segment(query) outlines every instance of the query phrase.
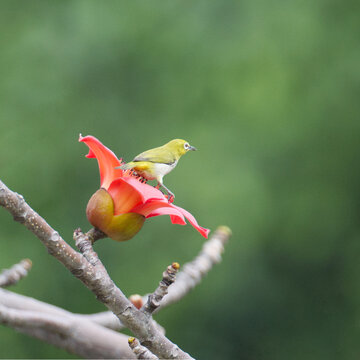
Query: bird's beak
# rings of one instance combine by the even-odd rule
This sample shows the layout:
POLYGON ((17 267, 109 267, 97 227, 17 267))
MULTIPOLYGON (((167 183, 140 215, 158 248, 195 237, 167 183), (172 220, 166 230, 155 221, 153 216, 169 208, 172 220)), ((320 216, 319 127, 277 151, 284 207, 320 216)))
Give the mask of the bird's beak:
POLYGON ((193 146, 190 146, 189 149, 189 151, 197 151, 197 148, 193 146))

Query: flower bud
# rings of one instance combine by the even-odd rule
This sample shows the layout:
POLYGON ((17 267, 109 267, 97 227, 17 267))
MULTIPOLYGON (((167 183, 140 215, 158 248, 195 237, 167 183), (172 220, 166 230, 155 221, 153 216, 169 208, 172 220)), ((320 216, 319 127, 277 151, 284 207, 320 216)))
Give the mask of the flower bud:
POLYGON ((117 241, 124 241, 130 239, 139 232, 143 225, 145 218, 143 215, 135 213, 127 213, 114 216, 114 205, 113 200, 107 190, 101 188, 94 193, 90 199, 87 206, 86 213, 89 222, 96 228, 104 232, 110 238, 117 241))
POLYGON ((142 297, 138 294, 134 294, 129 297, 130 302, 138 309, 139 309, 143 306, 143 302, 142 297))
POLYGON ((105 189, 101 188, 95 192, 90 199, 87 205, 86 213, 88 220, 94 227, 99 229, 105 232, 104 230, 110 223, 112 219, 114 212, 114 206, 113 201, 109 193, 105 189))
POLYGON ((111 223, 109 225, 104 232, 112 239, 118 241, 125 241, 130 239, 136 235, 140 230, 145 222, 145 218, 143 215, 135 213, 126 213, 119 215, 113 216, 111 223))

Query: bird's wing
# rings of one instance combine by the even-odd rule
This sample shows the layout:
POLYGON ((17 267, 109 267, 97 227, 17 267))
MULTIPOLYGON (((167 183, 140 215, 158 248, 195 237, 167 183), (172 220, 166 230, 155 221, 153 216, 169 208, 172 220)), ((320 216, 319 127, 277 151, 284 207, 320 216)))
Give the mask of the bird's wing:
POLYGON ((175 156, 170 151, 163 148, 164 147, 159 147, 144 152, 136 156, 133 161, 136 162, 142 161, 146 161, 156 163, 173 164, 176 160, 175 156))

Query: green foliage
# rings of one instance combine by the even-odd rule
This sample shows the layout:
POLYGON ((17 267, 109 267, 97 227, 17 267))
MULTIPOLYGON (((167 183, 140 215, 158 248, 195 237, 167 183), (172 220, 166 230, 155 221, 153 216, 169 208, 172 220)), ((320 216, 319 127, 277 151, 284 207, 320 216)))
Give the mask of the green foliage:
MULTIPOLYGON (((157 315, 170 338, 198 359, 250 359, 356 359, 359 353, 360 270, 359 187, 360 130, 359 3, 351 0, 342 3, 330 0, 306 1, 204 1, 94 1, 90 0, 56 1, 43 0, 19 1, 3 0, 0 4, 0 153, 1 179, 12 189, 24 195, 29 204, 70 242, 73 228, 89 229, 85 214, 86 202, 99 186, 96 161, 85 159, 86 147, 77 142, 78 134, 92 134, 128 162, 141 151, 163 144, 172 138, 184 138, 200 150, 181 160, 179 166, 166 177, 166 185, 176 193, 176 203, 192 212, 201 225, 213 229, 222 224, 230 226, 234 232, 222 262, 187 299, 157 315)), ((96 242, 96 248, 113 278, 126 294, 145 293, 154 289, 167 265, 176 260, 181 264, 194 257, 204 241, 191 226, 174 226, 165 216, 149 219, 134 240, 119 244, 107 239, 96 242)), ((55 304, 75 312, 95 312, 104 310, 92 294, 47 253, 38 239, 0 210, 0 265, 5 268, 27 256, 35 263, 30 275, 12 290, 55 304)), ((34 358, 75 357, 0 326, 1 357, 34 358)))

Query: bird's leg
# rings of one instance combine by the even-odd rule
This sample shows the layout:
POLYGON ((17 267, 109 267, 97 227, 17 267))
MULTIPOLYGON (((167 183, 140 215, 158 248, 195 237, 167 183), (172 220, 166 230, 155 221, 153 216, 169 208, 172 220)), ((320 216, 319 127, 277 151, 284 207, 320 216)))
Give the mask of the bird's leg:
POLYGON ((171 198, 172 200, 176 197, 175 196, 164 184, 159 182, 159 185, 162 187, 167 191, 168 195, 168 200, 170 203, 171 198))

